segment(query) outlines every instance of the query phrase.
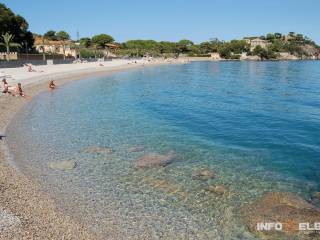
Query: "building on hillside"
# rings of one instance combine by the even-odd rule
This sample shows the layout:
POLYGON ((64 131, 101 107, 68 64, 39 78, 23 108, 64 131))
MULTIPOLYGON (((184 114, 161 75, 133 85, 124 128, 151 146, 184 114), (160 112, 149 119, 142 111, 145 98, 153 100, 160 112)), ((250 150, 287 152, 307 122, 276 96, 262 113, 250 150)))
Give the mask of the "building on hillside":
POLYGON ((250 50, 252 51, 255 47, 259 46, 265 49, 268 47, 269 43, 267 40, 262 39, 258 37, 247 37, 243 39, 246 41, 249 45, 250 43, 250 50))
POLYGON ((107 58, 110 57, 116 57, 116 53, 119 48, 119 45, 115 44, 113 44, 109 43, 111 44, 106 44, 106 48, 105 55, 107 58))
POLYGON ((55 54, 59 54, 63 55, 63 54, 67 57, 72 57, 76 58, 77 57, 77 53, 76 49, 71 48, 71 41, 67 41, 65 45, 65 52, 63 49, 63 42, 61 41, 57 41, 45 40, 43 41, 42 37, 35 37, 35 40, 34 45, 36 49, 39 53, 55 54))

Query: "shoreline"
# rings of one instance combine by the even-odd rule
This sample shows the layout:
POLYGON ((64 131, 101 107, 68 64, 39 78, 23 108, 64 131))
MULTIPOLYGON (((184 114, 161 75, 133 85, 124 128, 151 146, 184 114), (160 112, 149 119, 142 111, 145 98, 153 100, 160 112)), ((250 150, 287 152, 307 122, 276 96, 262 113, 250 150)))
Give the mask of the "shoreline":
MULTIPOLYGON (((40 184, 30 177, 21 173, 15 165, 10 154, 10 150, 5 140, 0 142, 0 217, 6 220, 0 223, 0 239, 46 239, 49 237, 51 239, 100 239, 100 237, 70 216, 67 215, 61 211, 49 195, 41 190, 40 184)), ((105 76, 116 72, 134 70, 139 68, 157 66, 167 64, 174 64, 185 63, 181 61, 170 61, 140 62, 130 64, 124 60, 121 64, 110 66, 85 68, 73 70, 59 71, 47 74, 45 73, 38 76, 29 78, 25 78, 18 76, 15 80, 8 79, 10 83, 22 82, 26 94, 30 96, 35 96, 48 89, 48 81, 53 78, 58 86, 89 77, 101 76, 105 76)), ((29 100, 20 97, 6 96, 0 96, 0 132, 5 133, 7 127, 15 116, 29 100)), ((19 70, 13 69, 10 73, 19 70)), ((35 69, 41 69, 39 66, 35 69)), ((23 70, 19 69, 20 73, 23 70)), ((23 74, 28 76, 28 73, 23 74)))

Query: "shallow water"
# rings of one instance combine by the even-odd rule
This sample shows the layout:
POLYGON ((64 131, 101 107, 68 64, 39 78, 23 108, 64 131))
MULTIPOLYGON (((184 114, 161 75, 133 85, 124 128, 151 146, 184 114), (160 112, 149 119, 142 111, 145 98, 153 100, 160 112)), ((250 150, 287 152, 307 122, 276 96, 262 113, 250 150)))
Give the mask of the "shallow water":
POLYGON ((294 192, 308 199, 314 191, 320 191, 320 62, 312 61, 298 62, 195 62, 190 64, 161 66, 118 73, 105 77, 87 79, 71 83, 53 92, 43 93, 33 99, 20 113, 8 128, 8 141, 16 161, 21 170, 42 182, 45 190, 49 192, 68 213, 78 217, 96 231, 109 238, 126 239, 255 239, 246 229, 239 214, 241 205, 254 200, 262 194, 271 191, 287 191, 294 192), (134 161, 145 153, 154 152, 165 154, 173 150, 178 156, 176 161, 166 167, 143 170, 134 167, 134 161), (56 171, 48 168, 48 163, 71 158, 77 162, 77 167, 70 171, 56 171), (198 169, 213 169, 217 178, 206 181, 196 180, 191 177, 198 169), (80 151, 89 146, 106 146, 114 149, 114 153, 102 155, 80 151), (224 185, 229 194, 219 195, 205 190, 210 185, 224 185), (132 153, 127 150, 133 146, 142 146, 145 151, 132 153))

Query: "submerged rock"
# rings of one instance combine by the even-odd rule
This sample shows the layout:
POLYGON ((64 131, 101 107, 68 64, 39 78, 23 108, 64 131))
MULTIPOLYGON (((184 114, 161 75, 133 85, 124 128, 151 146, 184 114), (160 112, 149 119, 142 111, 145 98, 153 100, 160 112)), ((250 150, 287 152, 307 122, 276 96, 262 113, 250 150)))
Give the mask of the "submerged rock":
POLYGON ((246 224, 250 231, 255 233, 260 237, 266 238, 277 237, 276 239, 286 239, 294 235, 298 235, 302 238, 313 239, 314 231, 299 231, 299 223, 308 223, 313 224, 320 221, 320 210, 300 197, 290 193, 271 192, 266 194, 251 204, 249 204, 241 208, 241 214, 246 224), (275 222, 282 223, 282 231, 257 231, 257 223, 273 223, 275 222), (282 237, 277 236, 280 234, 282 237))
POLYGON ((134 164, 136 166, 134 167, 143 168, 147 168, 158 167, 162 166, 163 167, 169 164, 173 161, 175 160, 176 156, 174 153, 170 152, 169 154, 163 155, 155 153, 148 153, 137 159, 134 164))
POLYGON ((76 162, 72 160, 67 160, 65 161, 55 162, 49 163, 49 168, 50 168, 54 170, 71 170, 75 168, 76 166, 76 162))
POLYGON ((140 146, 132 146, 134 147, 130 147, 128 150, 128 152, 132 153, 136 152, 140 152, 144 151, 144 147, 140 146))
POLYGON ((192 174, 192 178, 196 180, 206 180, 213 179, 215 178, 215 174, 213 170, 209 170, 207 169, 205 170, 201 170, 197 171, 192 174))
POLYGON ((115 151, 112 148, 108 147, 91 146, 87 147, 81 150, 81 152, 90 153, 100 154, 103 155, 112 153, 115 151))
POLYGON ((185 199, 187 198, 187 192, 183 190, 184 189, 180 186, 163 179, 158 179, 151 177, 147 177, 145 178, 144 179, 145 184, 146 183, 155 189, 160 190, 164 192, 168 195, 174 195, 176 194, 185 199))
POLYGON ((229 195, 229 191, 222 185, 209 185, 208 187, 208 191, 209 191, 216 194, 221 195, 229 195))

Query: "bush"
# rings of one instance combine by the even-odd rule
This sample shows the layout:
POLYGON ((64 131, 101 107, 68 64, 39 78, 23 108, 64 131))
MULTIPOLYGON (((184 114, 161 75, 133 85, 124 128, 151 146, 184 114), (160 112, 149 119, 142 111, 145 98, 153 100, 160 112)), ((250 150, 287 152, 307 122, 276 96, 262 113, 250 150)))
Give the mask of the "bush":
POLYGON ((240 54, 234 54, 230 56, 230 59, 235 60, 239 60, 241 56, 240 54))
POLYGON ((94 51, 87 49, 81 49, 80 52, 81 58, 95 58, 96 55, 100 55, 101 54, 97 53, 94 51))
POLYGON ((188 53, 187 56, 192 57, 211 57, 211 55, 209 54, 202 54, 188 53))

